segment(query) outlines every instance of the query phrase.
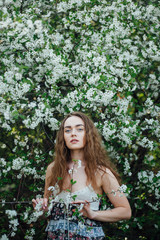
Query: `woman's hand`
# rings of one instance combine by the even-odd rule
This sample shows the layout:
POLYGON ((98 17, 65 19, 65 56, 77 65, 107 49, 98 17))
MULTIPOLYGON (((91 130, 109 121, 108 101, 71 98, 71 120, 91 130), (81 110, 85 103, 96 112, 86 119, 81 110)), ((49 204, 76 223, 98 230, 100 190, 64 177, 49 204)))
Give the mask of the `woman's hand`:
POLYGON ((36 208, 37 204, 41 204, 42 205, 42 209, 45 210, 49 209, 48 208, 47 205, 48 207, 48 199, 46 198, 38 198, 36 199, 32 199, 32 203, 34 210, 36 208))
POLYGON ((95 213, 92 209, 91 211, 90 204, 88 201, 85 201, 84 205, 81 211, 79 212, 82 212, 83 216, 84 216, 90 219, 93 219, 95 215, 95 213))
POLYGON ((84 216, 90 219, 93 219, 95 215, 95 213, 92 209, 91 211, 90 204, 88 201, 77 201, 72 203, 75 204, 81 205, 79 212, 83 214, 83 216, 84 216))

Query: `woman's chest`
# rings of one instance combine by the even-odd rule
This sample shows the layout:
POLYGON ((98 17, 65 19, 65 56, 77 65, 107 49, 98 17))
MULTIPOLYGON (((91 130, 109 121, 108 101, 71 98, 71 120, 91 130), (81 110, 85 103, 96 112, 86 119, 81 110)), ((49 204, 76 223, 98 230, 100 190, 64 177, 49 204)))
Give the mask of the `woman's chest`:
POLYGON ((64 185, 63 189, 65 190, 68 189, 72 192, 78 191, 78 190, 82 189, 87 186, 87 176, 85 172, 85 169, 83 168, 79 168, 81 169, 74 169, 68 173, 64 180, 64 185))
MULTIPOLYGON (((88 181, 87 176, 85 170, 85 168, 81 167, 81 168, 77 170, 78 169, 72 170, 74 171, 69 171, 69 175, 68 173, 64 180, 63 190, 68 190, 73 193, 80 190, 84 189, 87 186, 92 185, 92 183, 88 181)), ((103 190, 101 184, 101 178, 99 174, 95 174, 96 186, 93 186, 95 190, 96 193, 97 191, 97 194, 102 194, 103 190)))

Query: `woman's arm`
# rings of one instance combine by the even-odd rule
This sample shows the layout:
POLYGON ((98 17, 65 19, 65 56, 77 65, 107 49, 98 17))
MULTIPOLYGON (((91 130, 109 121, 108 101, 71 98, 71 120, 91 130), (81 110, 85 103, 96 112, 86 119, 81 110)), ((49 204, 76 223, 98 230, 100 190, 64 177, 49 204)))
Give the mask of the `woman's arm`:
POLYGON ((41 202, 43 210, 46 210, 48 205, 48 199, 47 195, 48 187, 48 180, 52 173, 51 169, 52 169, 53 164, 51 163, 47 168, 45 180, 45 185, 44 198, 42 198, 32 199, 32 203, 34 210, 36 206, 36 205, 41 202))
POLYGON ((49 199, 48 198, 48 194, 46 193, 50 190, 48 190, 49 184, 48 183, 50 176, 51 178, 52 173, 52 169, 54 165, 53 161, 52 163, 48 165, 46 172, 45 182, 44 197, 45 198, 49 199))
POLYGON ((120 186, 117 180, 110 170, 108 168, 105 173, 102 177, 102 187, 104 191, 107 195, 111 203, 113 204, 114 208, 112 209, 100 211, 94 211, 90 209, 90 204, 86 202, 86 203, 83 208, 83 214, 91 219, 99 221, 108 222, 114 222, 126 219, 130 219, 131 215, 131 209, 128 201, 124 194, 125 193, 120 193, 118 190, 120 186), (114 193, 115 191, 115 195, 114 193))

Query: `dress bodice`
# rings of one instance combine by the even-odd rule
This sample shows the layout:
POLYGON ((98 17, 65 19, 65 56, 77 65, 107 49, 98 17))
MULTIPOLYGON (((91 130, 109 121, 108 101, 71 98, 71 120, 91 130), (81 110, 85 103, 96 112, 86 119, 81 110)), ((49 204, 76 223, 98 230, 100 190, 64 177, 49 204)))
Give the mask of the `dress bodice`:
POLYGON ((90 183, 89 185, 81 189, 71 193, 66 191, 63 191, 56 196, 55 201, 58 202, 62 200, 63 201, 66 203, 77 201, 81 201, 83 202, 88 201, 90 204, 91 209, 96 211, 97 210, 99 209, 99 203, 100 201, 97 196, 97 193, 96 193, 90 183), (76 200, 73 200, 74 199, 76 200))

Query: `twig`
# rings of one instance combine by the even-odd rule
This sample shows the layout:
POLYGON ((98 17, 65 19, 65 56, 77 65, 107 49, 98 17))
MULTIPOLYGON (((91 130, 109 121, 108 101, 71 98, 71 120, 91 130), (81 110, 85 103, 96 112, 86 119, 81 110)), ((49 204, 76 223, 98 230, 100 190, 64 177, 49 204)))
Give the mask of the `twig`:
MULTIPOLYGON (((0 202, 0 204, 3 204, 1 205, 6 204, 32 204, 32 201, 16 201, 12 202, 0 202)), ((85 204, 85 202, 77 202, 73 203, 75 202, 70 202, 70 204, 82 204, 80 203, 85 204)), ((89 203, 97 202, 95 201, 97 200, 88 202, 89 203)), ((59 202, 54 202, 57 203, 59 202)))
POLYGON ((0 204, 3 204, 1 205, 6 204, 32 204, 32 201, 16 201, 12 202, 0 202, 0 204))
POLYGON ((18 192, 16 200, 18 201, 18 200, 20 194, 22 182, 23 178, 23 174, 22 174, 19 185, 18 190, 18 192))

